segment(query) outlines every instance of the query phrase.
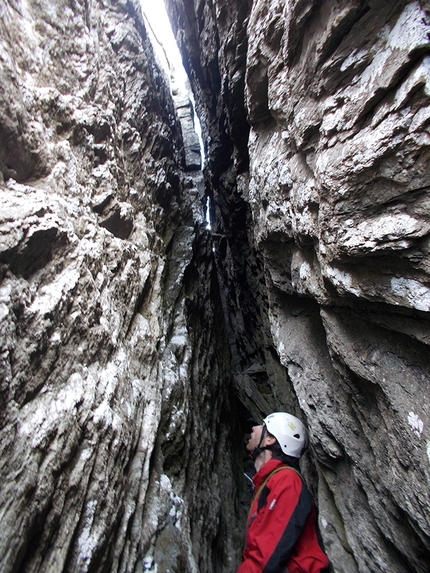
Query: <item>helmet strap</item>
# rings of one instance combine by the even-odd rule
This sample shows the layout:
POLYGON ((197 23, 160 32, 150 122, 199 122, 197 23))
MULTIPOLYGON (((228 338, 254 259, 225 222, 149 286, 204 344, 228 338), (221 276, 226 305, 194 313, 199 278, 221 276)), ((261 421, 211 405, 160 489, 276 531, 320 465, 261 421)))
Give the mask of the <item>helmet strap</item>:
POLYGON ((273 450, 273 449, 276 444, 277 443, 270 445, 266 446, 262 446, 263 441, 267 432, 267 429, 265 424, 263 424, 263 427, 260 439, 260 441, 258 445, 253 451, 250 455, 251 459, 254 461, 257 456, 261 453, 266 450, 273 450))

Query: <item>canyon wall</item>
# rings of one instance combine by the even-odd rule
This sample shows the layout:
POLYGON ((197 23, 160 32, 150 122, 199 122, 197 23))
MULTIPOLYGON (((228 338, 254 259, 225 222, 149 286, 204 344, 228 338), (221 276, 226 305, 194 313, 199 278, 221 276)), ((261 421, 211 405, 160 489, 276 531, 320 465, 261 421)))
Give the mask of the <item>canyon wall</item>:
POLYGON ((167 74, 157 65, 137 0, 2 0, 0 7, 0 365, 0 570, 5 573, 220 571, 234 569, 242 542, 237 540, 235 471, 231 461, 238 434, 229 435, 235 419, 230 387, 230 360, 211 242, 203 216, 203 178, 196 155, 195 137, 190 137, 191 104, 179 94, 175 111, 167 74))
POLYGON ((206 165, 201 173, 190 102, 179 93, 171 97, 168 75, 158 66, 137 0, 2 0, 0 7, 0 513, 0 568, 2 572, 120 572, 233 573, 239 564, 247 493, 241 473, 242 434, 271 410, 286 409, 304 419, 311 433, 311 447, 301 466, 319 507, 321 532, 335 573, 425 573, 430 562, 429 483, 430 478, 429 239, 430 74, 429 9, 425 2, 298 0, 165 0, 194 92, 206 146, 206 165), (208 233, 203 215, 206 194, 211 198, 212 228, 208 233))
POLYGON ((212 199, 214 246, 231 351, 234 386, 243 405, 244 429, 250 418, 259 420, 272 409, 286 409, 299 415, 309 427, 312 447, 303 462, 305 474, 319 506, 321 530, 334 572, 342 573, 425 573, 430 563, 429 481, 430 477, 430 327, 430 168, 430 16, 428 3, 420 1, 350 0, 166 0, 171 21, 190 77, 206 144, 206 187, 212 199))

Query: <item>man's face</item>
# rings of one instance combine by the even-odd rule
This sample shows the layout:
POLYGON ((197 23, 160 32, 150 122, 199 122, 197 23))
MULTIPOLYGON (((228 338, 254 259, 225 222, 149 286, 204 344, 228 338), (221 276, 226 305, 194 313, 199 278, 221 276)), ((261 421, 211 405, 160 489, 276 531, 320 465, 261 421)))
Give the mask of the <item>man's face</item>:
POLYGON ((253 426, 252 429, 251 435, 248 441, 246 448, 248 452, 253 452, 260 444, 261 436, 263 429, 263 425, 259 425, 257 426, 253 426))

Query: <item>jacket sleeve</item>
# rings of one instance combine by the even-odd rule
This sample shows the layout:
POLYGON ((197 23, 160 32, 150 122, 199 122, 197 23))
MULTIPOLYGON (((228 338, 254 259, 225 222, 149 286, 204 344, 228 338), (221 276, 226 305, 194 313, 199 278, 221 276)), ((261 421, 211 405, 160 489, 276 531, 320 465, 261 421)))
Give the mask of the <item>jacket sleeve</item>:
POLYGON ((279 573, 286 570, 286 564, 312 510, 312 499, 309 492, 298 475, 294 470, 283 470, 271 478, 267 484, 269 491, 266 504, 261 508, 249 527, 247 545, 244 555, 244 560, 237 573, 279 573))

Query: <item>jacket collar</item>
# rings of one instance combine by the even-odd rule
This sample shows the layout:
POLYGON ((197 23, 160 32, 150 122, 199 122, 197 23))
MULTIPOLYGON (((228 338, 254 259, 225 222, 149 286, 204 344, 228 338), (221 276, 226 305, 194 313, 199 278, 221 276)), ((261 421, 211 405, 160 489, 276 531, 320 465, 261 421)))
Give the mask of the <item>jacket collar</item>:
POLYGON ((278 467, 286 464, 279 460, 272 458, 263 465, 253 478, 254 485, 257 490, 264 481, 270 474, 272 472, 278 467))

